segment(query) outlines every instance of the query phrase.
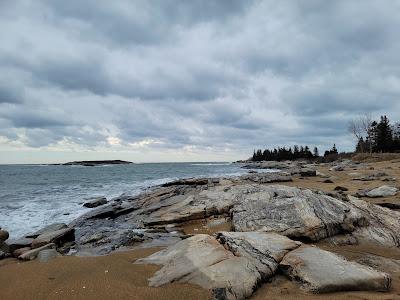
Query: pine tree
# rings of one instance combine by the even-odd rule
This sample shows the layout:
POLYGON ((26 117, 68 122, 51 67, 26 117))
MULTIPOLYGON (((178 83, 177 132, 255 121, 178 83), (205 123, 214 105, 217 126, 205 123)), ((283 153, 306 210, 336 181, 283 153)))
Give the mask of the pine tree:
POLYGON ((363 138, 364 137, 361 137, 358 142, 356 146, 356 152, 358 153, 362 153, 365 151, 363 150, 367 148, 367 145, 363 138))
POLYGON ((375 151, 380 152, 390 152, 392 149, 393 141, 392 132, 389 120, 386 116, 381 116, 381 119, 376 128, 376 147, 375 151))
POLYGON ((319 152, 317 147, 314 147, 314 149, 313 154, 315 158, 318 158, 319 156, 319 152))

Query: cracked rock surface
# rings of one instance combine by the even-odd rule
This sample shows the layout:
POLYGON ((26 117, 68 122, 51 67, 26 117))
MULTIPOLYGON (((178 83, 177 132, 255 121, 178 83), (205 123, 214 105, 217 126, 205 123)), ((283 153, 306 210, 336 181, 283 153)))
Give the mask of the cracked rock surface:
POLYGON ((387 291, 390 287, 391 279, 389 275, 358 263, 348 261, 341 257, 333 253, 311 246, 304 245, 288 253, 281 262, 280 266, 284 273, 293 279, 299 281, 305 289, 318 293, 341 291, 369 290, 370 291, 387 291))
POLYGON ((216 234, 217 240, 228 250, 232 252, 236 256, 245 257, 254 263, 263 278, 268 278, 274 275, 282 258, 290 251, 300 246, 301 242, 294 241, 284 236, 275 233, 253 232, 220 232, 216 234))
POLYGON ((164 265, 150 280, 150 286, 160 286, 164 284, 172 282, 191 283, 199 285, 212 291, 215 296, 222 297, 221 299, 243 299, 250 296, 262 278, 256 267, 251 261, 244 257, 237 257, 227 250, 213 237, 209 235, 199 234, 178 243, 152 255, 146 258, 136 261, 136 263, 143 263, 164 265))
POLYGON ((319 293, 360 290, 375 291, 387 291, 390 287, 391 279, 389 275, 358 263, 349 261, 333 253, 311 246, 306 245, 277 234, 260 232, 218 232, 215 237, 203 234, 196 235, 158 252, 146 258, 136 261, 136 263, 157 264, 163 266, 150 280, 150 286, 159 286, 169 283, 176 282, 196 284, 211 291, 214 299, 244 299, 250 296, 257 288, 259 284, 265 282, 277 273, 279 267, 288 277, 301 283, 304 288, 312 292, 319 293))

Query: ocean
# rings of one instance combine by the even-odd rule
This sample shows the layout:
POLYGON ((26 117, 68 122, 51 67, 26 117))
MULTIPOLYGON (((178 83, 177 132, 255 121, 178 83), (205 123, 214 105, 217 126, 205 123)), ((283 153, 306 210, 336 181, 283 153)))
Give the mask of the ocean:
POLYGON ((122 194, 135 195, 149 187, 182 178, 209 176, 237 176, 249 171, 241 168, 239 164, 225 163, 147 163, 145 164, 110 165, 90 167, 78 166, 46 165, 0 165, 0 226, 10 232, 11 238, 16 238, 39 229, 46 225, 57 222, 63 222, 68 223, 89 210, 81 205, 88 198, 98 196, 105 196, 109 200, 122 194))

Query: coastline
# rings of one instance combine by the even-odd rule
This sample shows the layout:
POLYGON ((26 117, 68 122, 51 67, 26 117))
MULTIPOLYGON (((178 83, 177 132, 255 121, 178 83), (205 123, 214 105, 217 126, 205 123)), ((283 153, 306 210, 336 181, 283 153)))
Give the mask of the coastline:
MULTIPOLYGON (((36 260, 22 263, 12 258, 0 260, 0 281, 11 280, 10 286, 0 290, 1 299, 26 299, 61 298, 66 295, 75 299, 101 299, 112 298, 125 299, 137 297, 137 299, 178 299, 182 298, 205 299, 210 298, 210 292, 196 285, 183 283, 174 283, 155 288, 148 287, 148 280, 162 267, 146 264, 131 264, 137 259, 145 257, 176 242, 172 239, 160 247, 141 248, 147 241, 138 239, 131 247, 120 247, 120 251, 112 251, 100 256, 81 257, 73 256, 62 256, 46 262, 36 260), (107 280, 107 284, 104 283, 104 273, 107 269, 107 280), (112 266, 116 267, 110 272, 112 266)), ((317 170, 316 176, 302 176, 293 166, 285 170, 291 178, 290 182, 278 177, 278 184, 290 187, 297 187, 333 193, 344 195, 351 195, 362 189, 374 188, 383 184, 397 184, 393 178, 400 176, 400 161, 346 164, 343 171, 332 170, 332 164, 305 165, 298 169, 303 171, 312 167, 317 170), (353 173, 359 173, 358 176, 373 176, 364 180, 355 180, 353 173), (348 190, 340 193, 334 189, 338 186, 344 187, 348 190), (386 174, 378 178, 371 178, 379 172, 386 174), (332 182, 325 182, 329 178, 332 182)), ((251 299, 320 299, 354 298, 373 299, 394 299, 400 295, 400 265, 399 270, 391 271, 392 281, 392 288, 386 293, 359 291, 315 295, 299 289, 299 284, 281 275, 272 278, 270 282, 263 283, 259 289, 255 290, 251 299)), ((199 234, 212 234, 222 231, 231 231, 232 224, 225 214, 205 216, 200 218, 175 220, 172 228, 158 221, 147 225, 160 230, 155 232, 160 237, 169 232, 179 231, 178 238, 185 238, 199 234)), ((355 245, 335 246, 325 241, 319 241, 314 243, 319 247, 342 255, 350 260, 361 260, 372 253, 376 255, 400 262, 400 250, 395 248, 355 245)), ((233 186, 249 181, 252 185, 271 186, 276 182, 262 182, 269 178, 260 173, 253 173, 239 177, 233 186)), ((360 197, 370 203, 400 203, 396 196, 388 196, 376 198, 360 197)), ((180 180, 168 187, 153 187, 148 193, 157 193, 157 190, 174 189, 180 186, 184 187, 193 185, 188 181, 180 180)), ((91 219, 79 218, 73 223, 73 227, 80 221, 85 222, 91 219)), ((194 178, 193 184, 202 186, 201 179, 194 178)), ((108 215, 109 220, 118 220, 119 216, 108 215)), ((218 184, 223 184, 224 178, 218 178, 218 184)), ((82 237, 78 229, 77 241, 82 237)), ((128 212, 119 210, 122 216, 128 212)), ((212 178, 208 185, 213 184, 212 178)))
POLYGON ((12 238, 18 238, 29 231, 37 230, 49 224, 56 222, 68 223, 88 211, 82 204, 92 197, 105 197, 109 200, 117 198, 123 194, 133 196, 141 193, 152 187, 181 178, 198 177, 200 173, 202 177, 219 176, 226 174, 234 177, 236 172, 246 173, 247 171, 229 163, 149 163, 145 164, 112 165, 92 167, 78 166, 28 165, 18 165, 0 166, 0 177, 4 184, 0 189, 0 215, 2 215, 0 226, 7 227, 12 238))

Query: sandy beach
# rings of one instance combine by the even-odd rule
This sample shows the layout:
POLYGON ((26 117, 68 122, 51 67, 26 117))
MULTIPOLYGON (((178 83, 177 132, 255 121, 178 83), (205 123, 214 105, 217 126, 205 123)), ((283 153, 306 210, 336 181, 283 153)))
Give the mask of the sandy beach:
POLYGON ((146 249, 144 250, 129 251, 98 257, 60 257, 45 263, 34 261, 21 263, 13 259, 0 261, 0 282, 7 283, 0 288, 0 299, 8 300, 19 299, 127 299, 208 299, 208 291, 196 286, 185 284, 173 284, 159 288, 148 287, 148 279, 160 268, 153 265, 138 265, 132 263, 137 259, 151 254, 160 249, 146 249))

